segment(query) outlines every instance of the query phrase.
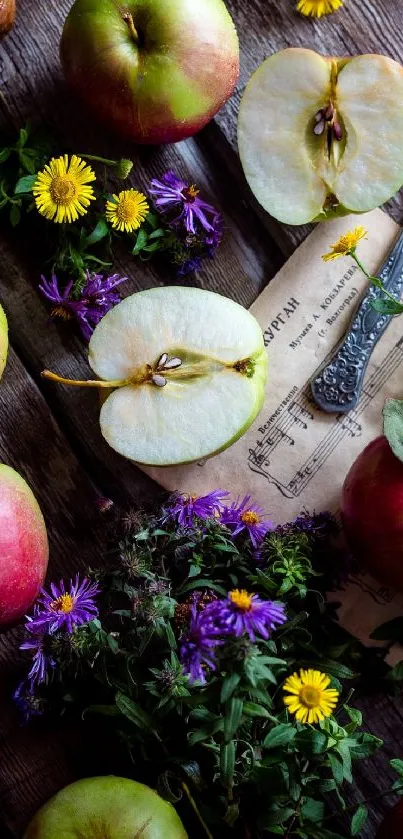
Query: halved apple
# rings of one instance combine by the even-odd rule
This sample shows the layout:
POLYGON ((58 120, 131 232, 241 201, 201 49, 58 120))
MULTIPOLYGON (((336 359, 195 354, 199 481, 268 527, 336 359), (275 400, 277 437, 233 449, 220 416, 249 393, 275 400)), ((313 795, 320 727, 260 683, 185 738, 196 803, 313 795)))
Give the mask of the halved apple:
POLYGON ((112 448, 133 461, 146 465, 162 466, 193 462, 210 456, 228 447, 244 433, 258 414, 263 404, 267 371, 267 358, 261 329, 253 316, 239 304, 214 293, 198 289, 174 286, 147 290, 128 297, 109 312, 96 327, 89 346, 89 363, 101 380, 90 382, 76 382, 63 379, 45 370, 44 375, 62 383, 114 388, 101 407, 100 420, 102 434, 112 448))
POLYGON ((290 48, 269 57, 252 76, 245 90, 240 109, 238 127, 239 152, 246 177, 253 192, 264 208, 280 221, 291 224, 301 224, 347 212, 366 212, 386 202, 403 185, 403 67, 388 57, 372 54, 346 58, 326 58, 308 49, 290 48))

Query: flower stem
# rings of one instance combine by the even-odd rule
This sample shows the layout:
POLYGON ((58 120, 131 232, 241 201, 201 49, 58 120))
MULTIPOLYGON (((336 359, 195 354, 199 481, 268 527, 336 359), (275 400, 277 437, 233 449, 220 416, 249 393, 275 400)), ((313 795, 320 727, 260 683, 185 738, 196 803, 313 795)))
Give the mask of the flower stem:
POLYGON ((79 157, 89 160, 102 163, 109 166, 117 166, 119 163, 119 161, 107 159, 96 155, 84 153, 78 153, 79 157))
MULTIPOLYGON (((383 798, 397 794, 403 790, 403 784, 394 789, 390 789, 374 795, 363 800, 350 805, 344 809, 339 812, 344 815, 349 812, 356 809, 360 805, 364 805, 383 798)), ((336 817, 337 813, 331 813, 323 819, 324 822, 336 817)))
POLYGON ((46 379, 62 384, 73 386, 99 388, 106 388, 111 389, 125 386, 131 383, 129 380, 114 380, 110 381, 96 380, 73 380, 62 377, 48 370, 41 371, 41 376, 46 379))
POLYGON ((200 812, 187 784, 184 782, 181 783, 182 787, 187 797, 189 802, 199 821, 206 835, 207 839, 215 839, 211 833, 200 812))
POLYGON ((396 304, 399 305, 400 301, 395 298, 392 294, 388 292, 379 278, 369 274, 358 257, 355 251, 351 251, 351 255, 355 261, 357 265, 366 277, 370 283, 371 283, 381 290, 383 294, 396 304))

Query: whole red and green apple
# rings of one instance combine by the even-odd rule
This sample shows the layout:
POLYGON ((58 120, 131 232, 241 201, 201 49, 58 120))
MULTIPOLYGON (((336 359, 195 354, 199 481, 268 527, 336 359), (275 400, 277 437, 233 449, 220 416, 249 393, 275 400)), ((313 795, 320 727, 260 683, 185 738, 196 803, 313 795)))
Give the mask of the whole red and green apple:
POLYGON ((37 596, 45 578, 48 561, 48 541, 45 523, 35 496, 22 476, 9 466, 0 464, 0 627, 14 623, 25 614, 37 596))
POLYGON ((94 116, 121 135, 137 143, 157 144, 179 141, 196 133, 215 115, 232 93, 239 73, 239 46, 235 27, 223 0, 122 0, 76 0, 66 20, 61 41, 61 59, 66 79, 94 116))
POLYGON ((402 839, 403 835, 403 800, 400 800, 389 812, 382 823, 376 835, 376 839, 402 839))
POLYGON ((112 776, 83 779, 64 788, 40 809, 26 831, 24 839, 187 839, 187 834, 179 817, 172 805, 165 801, 151 788, 129 779, 112 776))
POLYGON ((368 570, 380 581, 396 589, 403 591, 403 464, 393 453, 385 436, 380 436, 369 444, 358 457, 352 466, 345 480, 342 492, 341 512, 344 529, 349 543, 355 555, 368 570))

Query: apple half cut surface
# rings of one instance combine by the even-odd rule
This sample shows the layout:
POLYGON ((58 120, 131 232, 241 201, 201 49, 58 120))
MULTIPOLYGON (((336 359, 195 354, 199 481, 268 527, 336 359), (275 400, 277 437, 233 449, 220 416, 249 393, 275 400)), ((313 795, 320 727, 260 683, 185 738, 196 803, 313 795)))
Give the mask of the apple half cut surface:
POLYGON ((247 181, 259 202, 273 216, 284 223, 301 224, 348 212, 366 212, 384 203, 402 186, 403 178, 403 67, 388 57, 372 54, 346 58, 326 58, 308 49, 290 48, 273 55, 262 64, 250 79, 241 102, 238 125, 239 152, 247 181))
MULTIPOLYGON (((254 317, 240 305, 215 293, 198 289, 173 286, 146 290, 128 297, 106 314, 96 328, 89 344, 89 363, 101 381, 87 382, 94 387, 114 388, 101 407, 100 420, 102 434, 111 447, 124 456, 142 465, 163 466, 193 462, 215 454, 232 444, 247 430, 263 405, 267 372, 267 358, 261 329, 254 317)), ((87 384, 62 379, 46 370, 44 376, 66 384, 87 384)))

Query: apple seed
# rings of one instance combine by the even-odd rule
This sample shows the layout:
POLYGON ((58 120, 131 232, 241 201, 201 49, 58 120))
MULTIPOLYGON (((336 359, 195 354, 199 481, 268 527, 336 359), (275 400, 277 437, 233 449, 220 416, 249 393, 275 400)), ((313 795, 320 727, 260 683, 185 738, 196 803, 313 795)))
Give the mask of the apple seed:
POLYGON ((318 136, 323 134, 325 127, 325 121, 322 115, 322 119, 315 125, 313 130, 314 134, 318 136))
POLYGON ((163 365, 165 370, 178 368, 182 365, 182 361, 179 357, 174 357, 170 359, 163 365))
POLYGON ((154 374, 151 379, 152 383, 158 387, 165 387, 167 383, 167 379, 163 376, 162 375, 154 374))

